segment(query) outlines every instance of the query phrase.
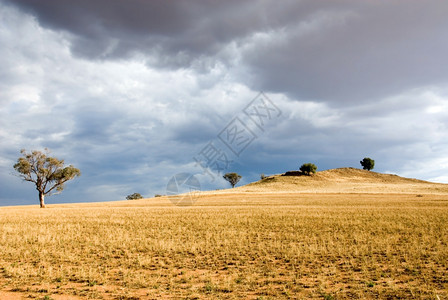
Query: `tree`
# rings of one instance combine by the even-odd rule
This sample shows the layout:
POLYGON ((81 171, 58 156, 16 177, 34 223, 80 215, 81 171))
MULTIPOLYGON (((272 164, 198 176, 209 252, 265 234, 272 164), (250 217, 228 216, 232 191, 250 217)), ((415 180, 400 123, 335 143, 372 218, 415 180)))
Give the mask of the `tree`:
POLYGON ((236 173, 227 173, 222 177, 226 180, 231 184, 232 188, 236 187, 235 186, 239 181, 242 177, 242 176, 236 173))
POLYGON ((300 171, 304 173, 304 174, 310 176, 312 172, 313 174, 316 173, 317 169, 317 166, 315 164, 309 163, 305 163, 300 167, 300 171))
POLYGON ((70 165, 64 167, 64 160, 60 160, 54 157, 49 157, 49 150, 45 148, 45 153, 38 151, 27 152, 22 148, 21 153, 24 157, 20 157, 14 167, 14 169, 18 172, 18 176, 24 180, 34 183, 39 194, 40 207, 45 209, 45 204, 44 199, 46 195, 51 196, 49 195, 60 193, 63 191, 65 183, 70 180, 81 175, 80 170, 70 165))
POLYGON ((364 170, 368 170, 369 171, 373 169, 374 169, 375 161, 373 159, 366 157, 361 161, 360 162, 360 163, 363 167, 364 170))
POLYGON ((132 194, 127 196, 126 199, 128 200, 132 200, 143 199, 143 196, 139 193, 134 193, 132 194))

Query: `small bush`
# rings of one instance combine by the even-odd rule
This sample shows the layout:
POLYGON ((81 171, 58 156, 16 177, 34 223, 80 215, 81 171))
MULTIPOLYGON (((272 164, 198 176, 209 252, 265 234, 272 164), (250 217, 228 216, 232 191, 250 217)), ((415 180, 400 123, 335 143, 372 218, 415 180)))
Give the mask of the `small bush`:
POLYGON ((300 168, 300 172, 301 170, 304 174, 309 176, 310 175, 316 173, 317 169, 317 166, 315 164, 309 163, 304 163, 300 168))
POLYGON ((262 180, 266 178, 268 177, 264 175, 266 174, 262 173, 260 175, 260 179, 262 180))
POLYGON ((360 162, 364 170, 368 170, 369 171, 373 169, 374 169, 375 161, 373 159, 366 157, 360 162))
POLYGON ((127 196, 126 199, 129 200, 134 200, 141 199, 144 197, 140 194, 138 193, 134 193, 132 194, 127 196))

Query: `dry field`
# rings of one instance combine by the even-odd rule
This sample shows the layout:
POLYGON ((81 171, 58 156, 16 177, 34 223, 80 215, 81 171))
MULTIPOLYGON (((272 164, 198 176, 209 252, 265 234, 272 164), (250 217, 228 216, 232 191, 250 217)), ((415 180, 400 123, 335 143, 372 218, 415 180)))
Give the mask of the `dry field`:
POLYGON ((0 207, 0 299, 246 299, 448 299, 448 185, 434 184, 380 174, 346 169, 320 172, 313 179, 300 177, 274 177, 263 182, 228 191, 204 192, 194 206, 184 207, 173 206, 167 198, 102 203, 50 205, 48 209, 33 207, 0 207), (337 185, 340 192, 334 192, 337 185))

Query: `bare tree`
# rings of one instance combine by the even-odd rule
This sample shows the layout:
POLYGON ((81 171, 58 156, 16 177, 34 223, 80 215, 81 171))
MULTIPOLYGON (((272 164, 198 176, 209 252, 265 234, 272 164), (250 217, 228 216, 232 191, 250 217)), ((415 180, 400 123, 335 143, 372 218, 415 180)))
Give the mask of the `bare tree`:
POLYGON ((80 170, 71 165, 64 167, 64 160, 60 160, 56 158, 48 156, 49 152, 47 148, 44 153, 36 150, 29 153, 22 149, 21 153, 24 157, 20 157, 14 167, 14 169, 18 172, 18 176, 24 180, 34 183, 39 194, 40 207, 45 209, 45 204, 44 200, 46 195, 50 195, 62 192, 64 188, 65 183, 70 180, 81 175, 80 170))

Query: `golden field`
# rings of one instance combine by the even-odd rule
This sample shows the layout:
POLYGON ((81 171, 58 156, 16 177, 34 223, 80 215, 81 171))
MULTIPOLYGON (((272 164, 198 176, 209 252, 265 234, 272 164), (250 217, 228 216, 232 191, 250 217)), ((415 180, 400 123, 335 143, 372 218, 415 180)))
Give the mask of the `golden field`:
POLYGON ((139 200, 99 203, 51 205, 46 210, 35 207, 0 207, 0 299, 247 299, 448 299, 448 186, 353 169, 340 169, 317 173, 312 177, 270 177, 261 182, 225 191, 204 192, 193 206, 183 207, 173 206, 167 197, 139 200))

